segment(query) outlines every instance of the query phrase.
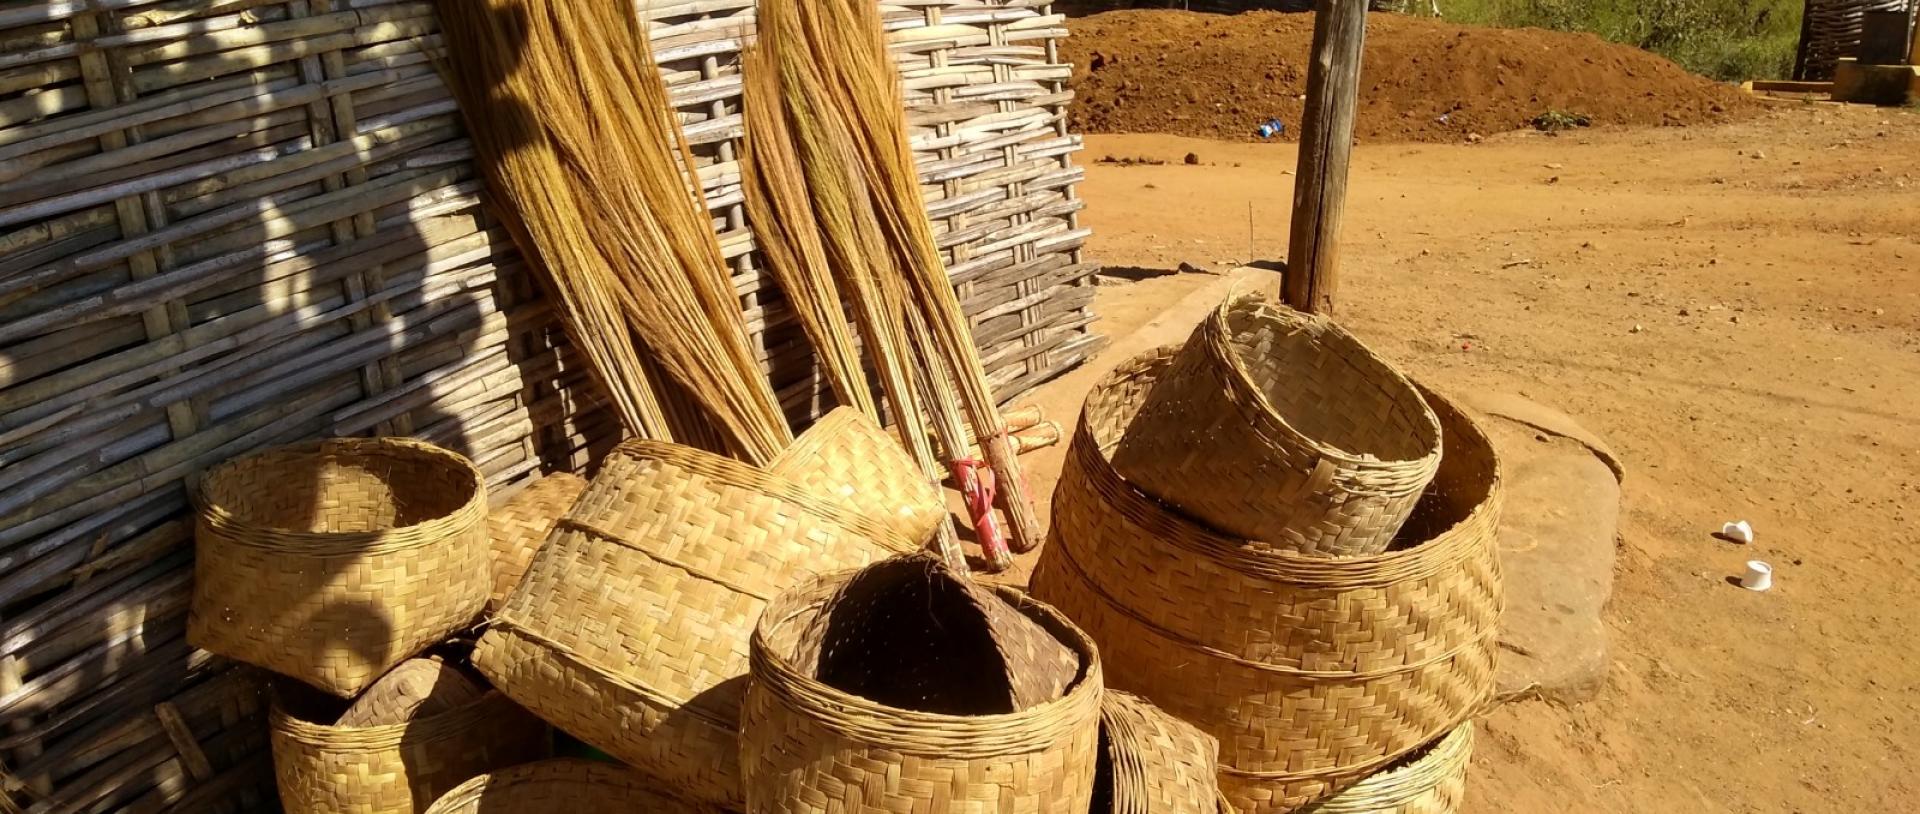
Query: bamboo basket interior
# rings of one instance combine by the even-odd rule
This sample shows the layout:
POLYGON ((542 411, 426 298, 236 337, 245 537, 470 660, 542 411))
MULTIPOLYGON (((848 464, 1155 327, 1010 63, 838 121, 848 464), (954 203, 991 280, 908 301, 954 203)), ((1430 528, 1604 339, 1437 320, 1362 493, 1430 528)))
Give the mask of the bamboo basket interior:
MULTIPOLYGON (((616 428, 510 240, 481 205, 483 188, 455 107, 432 64, 441 43, 432 3, 409 0, 150 1, 107 3, 12 3, 0 9, 0 562, 0 748, 9 802, 26 809, 215 811, 271 802, 262 704, 249 676, 184 641, 192 549, 184 483, 217 462, 275 444, 336 435, 409 434, 468 455, 499 494, 542 471, 582 471, 618 441, 616 428)), ((1100 343, 1089 331, 1092 266, 1080 261, 1078 137, 1065 132, 1068 72, 1053 43, 1066 29, 1046 4, 1006 0, 882 4, 908 93, 929 210, 998 394, 1005 399, 1085 359, 1100 343)), ((739 47, 751 24, 751 0, 662 0, 639 4, 699 158, 698 171, 763 367, 796 422, 823 413, 829 401, 798 327, 762 270, 740 194, 739 47)))

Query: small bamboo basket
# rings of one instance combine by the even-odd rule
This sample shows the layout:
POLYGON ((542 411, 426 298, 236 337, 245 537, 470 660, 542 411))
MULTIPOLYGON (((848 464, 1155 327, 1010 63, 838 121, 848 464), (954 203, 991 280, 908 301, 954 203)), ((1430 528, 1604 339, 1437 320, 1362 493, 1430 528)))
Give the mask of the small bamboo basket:
POLYGON ((687 798, 734 808, 741 802, 737 725, 753 627, 767 601, 811 574, 852 568, 925 547, 941 514, 939 495, 900 448, 862 416, 811 427, 796 446, 809 465, 775 459, 786 477, 693 448, 651 441, 630 441, 615 449, 567 517, 560 522, 481 640, 473 661, 495 686, 562 730, 659 779, 687 798))
POLYGON ((427 810, 425 814, 722 814, 720 809, 684 801, 659 791, 658 782, 632 769, 615 764, 578 759, 559 758, 518 765, 475 777, 446 793, 427 810))
POLYGON ((1469 723, 1404 758, 1392 766, 1302 810, 1299 814, 1455 814, 1463 804, 1473 743, 1473 726, 1469 723))
POLYGON ((1459 725, 1491 698, 1495 634, 1501 599, 1495 540, 1502 495, 1499 465, 1488 439, 1467 415, 1433 392, 1425 394, 1446 427, 1448 448, 1439 472, 1391 552, 1370 558, 1330 559, 1274 550, 1262 543, 1224 536, 1171 511, 1122 480, 1106 456, 1178 350, 1167 348, 1138 357, 1113 372, 1090 393, 1053 502, 1053 535, 1032 577, 1034 596, 1059 608, 1100 642, 1111 686, 1137 693, 1221 740, 1222 790, 1246 814, 1284 813, 1348 785, 1459 725))
POLYGON ((487 501, 482 474, 464 457, 426 443, 404 438, 343 438, 270 450, 224 463, 208 471, 197 492, 196 561, 188 640, 198 647, 297 679, 342 697, 351 697, 400 662, 476 620, 485 603, 490 583, 485 518, 487 501))
POLYGON ((1107 691, 1101 711, 1102 746, 1092 814, 1203 814, 1217 810, 1222 800, 1216 777, 1218 741, 1190 724, 1165 713, 1141 697, 1118 691, 1107 691))
POLYGON ((276 702, 270 715, 270 740, 280 798, 287 814, 408 814, 425 810, 444 793, 481 773, 546 757, 551 747, 548 726, 495 691, 478 700, 452 711, 417 718, 406 723, 365 727, 348 727, 318 724, 276 702))
POLYGON ((1113 467, 1133 485, 1226 535, 1262 541, 1279 550, 1331 557, 1376 555, 1386 550, 1437 469, 1441 451, 1441 430, 1433 413, 1409 380, 1330 320, 1293 311, 1251 294, 1228 297, 1197 329, 1151 391, 1112 452, 1113 467))
POLYGON ((587 480, 570 473, 559 472, 540 477, 489 515, 488 526, 492 552, 491 566, 492 588, 488 604, 488 611, 496 611, 529 567, 536 552, 557 524, 587 487, 587 480))
MULTIPOLYGON (((1071 681, 1050 698, 1028 697, 1023 705, 1020 672, 1036 669, 1048 685, 1052 660, 1032 655, 1049 649, 1005 640, 991 614, 971 615, 939 601, 920 606, 936 589, 909 586, 878 602, 849 597, 847 589, 868 572, 848 572, 821 578, 782 594, 761 617, 753 638, 752 677, 741 719, 741 763, 745 773, 747 810, 753 814, 822 814, 845 811, 911 811, 923 814, 1084 812, 1090 804, 1098 753, 1102 682, 1097 651, 1087 637, 1057 612, 1013 589, 997 589, 995 596, 1070 650, 1075 663, 1071 681), (900 652, 908 637, 884 632, 935 615, 938 631, 922 627, 920 639, 941 639, 942 646, 905 645, 920 652, 900 652), (973 665, 973 677, 928 665, 929 648, 973 665), (892 705, 841 688, 857 685, 914 701, 914 710, 892 705), (1004 682, 986 678, 988 663, 1006 669, 1004 682)), ((953 576, 917 570, 908 576, 958 581, 953 576)))

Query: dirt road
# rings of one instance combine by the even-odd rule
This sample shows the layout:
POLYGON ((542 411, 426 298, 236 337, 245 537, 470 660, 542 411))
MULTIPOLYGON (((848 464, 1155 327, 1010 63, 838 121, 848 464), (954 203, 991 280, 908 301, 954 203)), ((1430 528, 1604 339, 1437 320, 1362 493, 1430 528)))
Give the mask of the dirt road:
MULTIPOLYGON (((1920 536, 1920 162, 1920 112, 1815 106, 1782 107, 1751 122, 1726 126, 1497 136, 1479 145, 1362 146, 1357 152, 1345 231, 1341 318, 1404 368, 1443 387, 1517 391, 1570 413, 1608 439, 1628 463, 1616 593, 1607 618, 1615 662, 1601 699, 1572 709, 1529 701, 1503 707, 1484 723, 1470 788, 1469 812, 1794 812, 1911 810, 1920 786, 1920 536), (1752 594, 1725 581, 1757 556, 1778 569, 1773 592, 1752 594), (1730 519, 1750 519, 1759 539, 1747 549, 1708 536, 1730 519)), ((1099 296, 1104 332, 1127 332, 1208 278, 1205 274, 1164 274, 1184 262, 1210 269, 1284 255, 1294 153, 1290 145, 1226 144, 1161 136, 1090 137, 1086 221, 1095 231, 1093 258, 1127 271, 1099 296), (1092 162, 1105 156, 1170 162, 1127 166, 1092 162)), ((1084 388, 1092 376, 1083 370, 1061 386, 1084 388)))

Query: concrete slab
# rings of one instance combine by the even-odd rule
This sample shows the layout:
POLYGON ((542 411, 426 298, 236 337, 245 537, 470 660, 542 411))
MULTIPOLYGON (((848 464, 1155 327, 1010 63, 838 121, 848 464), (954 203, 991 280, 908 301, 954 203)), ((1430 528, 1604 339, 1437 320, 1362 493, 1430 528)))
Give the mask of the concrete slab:
POLYGON ((1563 414, 1513 395, 1467 397, 1469 405, 1490 404, 1497 410, 1481 410, 1490 435, 1506 467, 1506 501, 1499 541, 1506 596, 1495 690, 1500 701, 1536 697, 1571 704, 1592 699, 1604 683, 1608 663, 1606 630, 1600 618, 1611 596, 1620 495, 1619 463, 1600 439, 1563 414))
POLYGON ((1835 65, 1832 98, 1837 101, 1894 106, 1901 105, 1920 99, 1920 65, 1864 64, 1853 58, 1840 58, 1835 65))

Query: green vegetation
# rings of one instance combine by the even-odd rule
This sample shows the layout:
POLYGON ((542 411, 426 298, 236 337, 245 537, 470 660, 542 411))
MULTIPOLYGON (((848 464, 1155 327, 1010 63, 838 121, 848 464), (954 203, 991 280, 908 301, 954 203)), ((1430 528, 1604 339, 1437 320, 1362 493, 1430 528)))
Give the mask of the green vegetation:
MULTIPOLYGON (((1438 0, 1443 17, 1453 21, 1503 27, 1536 27, 1586 32, 1661 54, 1693 72, 1723 80, 1737 81, 1756 78, 1783 78, 1792 72, 1804 0, 1438 0)), ((1426 2, 1414 2, 1412 8, 1424 9, 1426 2)))
POLYGON ((1589 127, 1592 123, 1591 118, 1583 114, 1574 113, 1555 109, 1546 112, 1534 118, 1531 122, 1532 126, 1541 131, 1551 133, 1578 127, 1589 127))

